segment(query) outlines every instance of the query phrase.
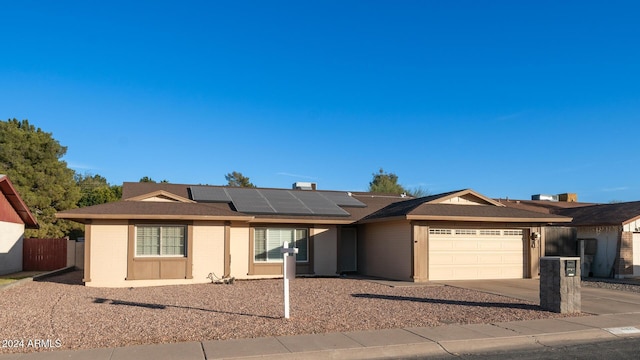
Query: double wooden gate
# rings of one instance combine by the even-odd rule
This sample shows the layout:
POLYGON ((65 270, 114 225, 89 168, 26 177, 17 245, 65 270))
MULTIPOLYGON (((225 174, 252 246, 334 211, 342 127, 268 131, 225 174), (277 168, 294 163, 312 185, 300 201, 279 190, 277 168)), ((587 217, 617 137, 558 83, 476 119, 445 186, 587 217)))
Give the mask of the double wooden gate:
POLYGON ((23 271, 47 271, 59 269, 67 266, 67 238, 53 239, 25 238, 23 241, 23 271))

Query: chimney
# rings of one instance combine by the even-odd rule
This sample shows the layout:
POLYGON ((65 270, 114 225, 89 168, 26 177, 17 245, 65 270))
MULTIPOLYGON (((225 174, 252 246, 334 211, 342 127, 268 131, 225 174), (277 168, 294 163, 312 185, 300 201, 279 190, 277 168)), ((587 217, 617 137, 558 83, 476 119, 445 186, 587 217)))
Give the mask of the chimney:
POLYGON ((565 193, 561 194, 558 194, 558 200, 562 202, 576 202, 578 201, 577 194, 575 193, 565 193))
POLYGON ((296 182, 292 184, 292 189, 297 190, 317 190, 317 184, 314 182, 296 182))

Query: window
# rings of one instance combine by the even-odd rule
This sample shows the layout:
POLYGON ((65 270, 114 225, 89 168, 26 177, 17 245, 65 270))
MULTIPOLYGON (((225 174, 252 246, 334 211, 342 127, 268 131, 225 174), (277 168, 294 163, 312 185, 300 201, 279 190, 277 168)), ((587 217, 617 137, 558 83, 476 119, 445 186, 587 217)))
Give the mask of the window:
POLYGON ((254 260, 257 262, 280 262, 283 258, 281 250, 285 241, 292 245, 294 242, 299 251, 295 258, 297 262, 308 262, 308 242, 307 229, 287 229, 265 228, 256 228, 254 235, 254 260))
POLYGON ((504 233, 505 236, 519 236, 523 235, 523 230, 505 230, 504 233))
POLYGON ((501 234, 500 230, 480 230, 480 235, 495 236, 500 236, 501 234))
POLYGON ((476 230, 466 229, 456 229, 455 232, 456 235, 477 235, 477 234, 476 230))
POLYGON ((451 230, 449 229, 438 229, 432 228, 428 230, 430 234, 439 235, 451 235, 451 230))
POLYGON ((185 256, 185 235, 186 231, 185 226, 169 226, 147 225, 136 226, 136 239, 135 243, 136 251, 136 256, 185 256))

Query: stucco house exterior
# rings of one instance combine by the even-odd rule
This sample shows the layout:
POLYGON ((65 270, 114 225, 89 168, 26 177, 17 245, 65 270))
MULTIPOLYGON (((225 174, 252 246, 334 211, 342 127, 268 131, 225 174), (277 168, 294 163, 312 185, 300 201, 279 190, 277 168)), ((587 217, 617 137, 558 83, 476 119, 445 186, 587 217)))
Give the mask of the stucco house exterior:
POLYGON ((25 228, 37 229, 38 225, 35 218, 23 201, 9 179, 6 175, 0 175, 0 275, 22 271, 23 247, 23 241, 25 228))
POLYGON ((332 276, 347 272, 410 281, 424 281, 449 279, 537 277, 542 240, 537 235, 546 224, 572 221, 568 217, 509 208, 472 190, 462 190, 421 198, 358 192, 288 189, 259 189, 159 183, 124 183, 122 201, 59 212, 56 216, 85 224, 85 252, 84 281, 87 286, 128 287, 208 282, 211 273, 218 277, 232 276, 238 279, 251 279, 282 276, 281 246, 285 240, 298 246, 296 273, 301 275, 332 276))

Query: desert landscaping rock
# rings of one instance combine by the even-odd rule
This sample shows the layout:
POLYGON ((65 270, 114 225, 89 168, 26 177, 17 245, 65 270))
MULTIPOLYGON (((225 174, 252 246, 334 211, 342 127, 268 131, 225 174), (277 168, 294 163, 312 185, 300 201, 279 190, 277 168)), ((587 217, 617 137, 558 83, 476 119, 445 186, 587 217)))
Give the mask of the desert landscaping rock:
MULTIPOLYGON (((364 280, 344 278, 300 278, 291 281, 291 319, 283 319, 282 279, 237 281, 232 285, 211 284, 134 288, 94 288, 81 286, 81 272, 73 272, 38 282, 29 282, 0 292, 0 339, 27 340, 59 340, 57 349, 81 349, 192 341, 218 340, 272 336, 414 327, 428 327, 449 324, 474 324, 562 317, 562 315, 541 310, 537 304, 475 291, 445 286, 425 287, 391 287, 364 280)), ((51 347, 25 347, 0 348, 0 353, 50 351, 51 347)))

